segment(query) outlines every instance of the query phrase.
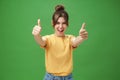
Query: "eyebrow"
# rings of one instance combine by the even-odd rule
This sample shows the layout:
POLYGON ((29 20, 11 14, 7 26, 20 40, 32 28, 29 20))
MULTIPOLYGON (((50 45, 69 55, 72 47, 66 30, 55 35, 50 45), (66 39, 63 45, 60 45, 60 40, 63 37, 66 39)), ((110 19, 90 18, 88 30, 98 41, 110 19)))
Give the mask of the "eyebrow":
MULTIPOLYGON (((67 24, 67 21, 65 21, 61 23, 63 23, 63 24, 67 24)), ((56 23, 60 23, 60 22, 57 21, 56 23)))
MULTIPOLYGON (((64 22, 62 23, 64 23, 68 22, 64 20, 64 22)), ((58 19, 57 22, 59 22, 58 19)))

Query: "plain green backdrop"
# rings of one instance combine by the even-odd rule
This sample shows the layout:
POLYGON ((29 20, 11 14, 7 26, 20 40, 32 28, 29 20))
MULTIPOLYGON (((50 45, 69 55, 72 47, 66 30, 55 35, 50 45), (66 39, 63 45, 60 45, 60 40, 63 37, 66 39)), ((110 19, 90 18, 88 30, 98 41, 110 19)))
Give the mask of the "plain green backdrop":
POLYGON ((51 25, 51 21, 52 15, 54 11, 54 7, 58 4, 62 4, 64 5, 66 10, 69 14, 69 26, 67 30, 66 34, 72 34, 76 36, 79 34, 79 29, 80 29, 83 22, 86 22, 86 30, 87 30, 89 34, 89 39, 84 42, 76 49, 74 51, 73 55, 74 63, 74 67, 73 74, 74 80, 120 80, 120 25, 120 1, 118 0, 0 0, 0 80, 42 80, 44 76, 45 72, 44 55, 44 50, 40 48, 38 44, 36 43, 32 34, 32 30, 35 24, 36 26, 37 22, 37 19, 40 18, 41 20, 42 30, 41 35, 45 35, 54 33, 52 26, 51 25))

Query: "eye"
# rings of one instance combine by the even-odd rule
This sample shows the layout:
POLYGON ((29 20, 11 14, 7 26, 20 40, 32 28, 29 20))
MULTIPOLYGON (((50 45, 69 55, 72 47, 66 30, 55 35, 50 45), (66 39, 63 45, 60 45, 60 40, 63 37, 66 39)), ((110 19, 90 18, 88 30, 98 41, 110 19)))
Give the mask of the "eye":
POLYGON ((56 24, 61 24, 58 22, 56 22, 56 24))
POLYGON ((66 24, 66 22, 63 22, 63 24, 66 24))

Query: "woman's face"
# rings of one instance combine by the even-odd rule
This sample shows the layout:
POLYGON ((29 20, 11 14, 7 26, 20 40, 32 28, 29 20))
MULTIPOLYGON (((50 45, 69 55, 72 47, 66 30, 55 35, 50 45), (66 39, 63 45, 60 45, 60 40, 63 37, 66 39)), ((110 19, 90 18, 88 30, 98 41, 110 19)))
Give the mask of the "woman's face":
POLYGON ((62 17, 60 17, 54 27, 55 31, 55 35, 61 37, 66 35, 64 33, 67 27, 67 25, 65 19, 62 17))

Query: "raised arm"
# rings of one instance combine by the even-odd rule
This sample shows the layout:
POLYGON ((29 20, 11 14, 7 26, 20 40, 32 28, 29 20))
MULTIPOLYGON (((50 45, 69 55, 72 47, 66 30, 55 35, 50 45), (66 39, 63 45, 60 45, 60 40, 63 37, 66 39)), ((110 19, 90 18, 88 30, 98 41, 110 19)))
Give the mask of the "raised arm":
POLYGON ((75 47, 76 47, 81 43, 88 38, 88 33, 85 29, 85 23, 83 23, 81 28, 79 32, 79 36, 78 36, 72 40, 72 46, 75 47))
POLYGON ((45 39, 43 40, 41 35, 40 37, 40 33, 42 28, 41 29, 40 19, 38 19, 38 23, 37 21, 38 25, 35 25, 33 29, 32 33, 36 41, 39 45, 44 46, 46 45, 46 40, 45 39))

